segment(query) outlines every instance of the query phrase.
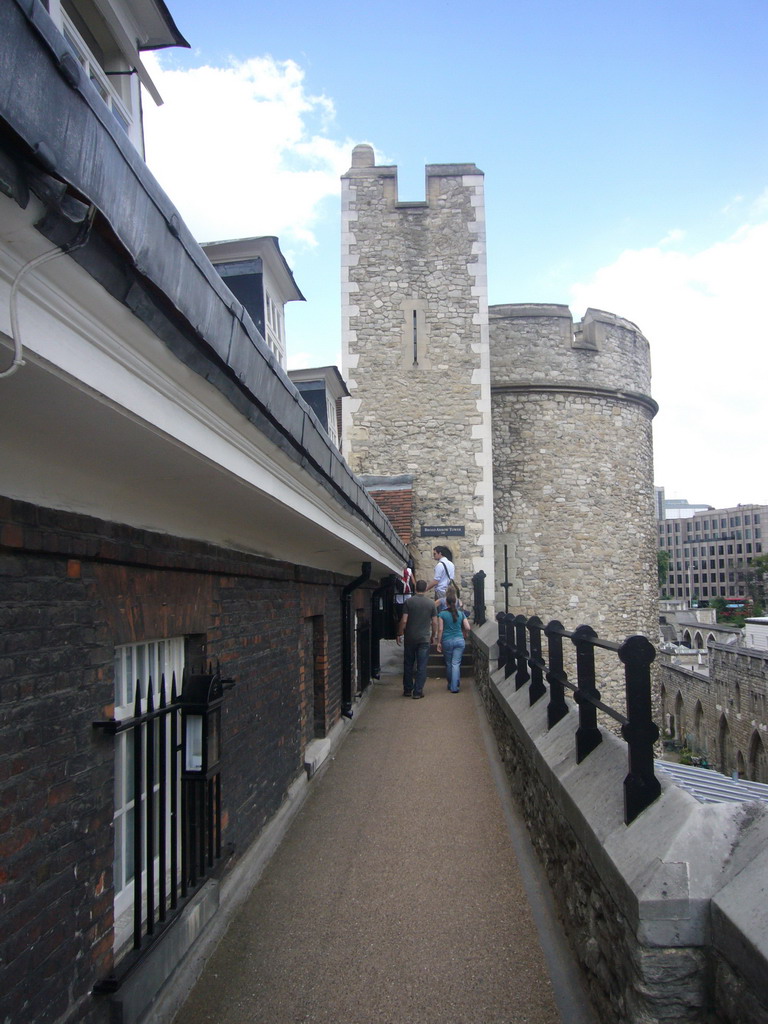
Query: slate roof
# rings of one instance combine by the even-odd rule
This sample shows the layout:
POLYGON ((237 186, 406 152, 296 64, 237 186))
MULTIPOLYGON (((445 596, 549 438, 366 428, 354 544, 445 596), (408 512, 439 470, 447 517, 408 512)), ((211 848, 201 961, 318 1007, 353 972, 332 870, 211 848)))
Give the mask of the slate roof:
POLYGON ((390 523, 347 465, 268 348, 244 307, 231 293, 87 77, 41 4, 10 0, 0 5, 0 187, 24 208, 32 191, 47 205, 47 215, 35 226, 50 240, 65 247, 76 238, 91 206, 97 212, 88 244, 70 255, 160 338, 176 356, 215 387, 286 454, 322 484, 334 501, 341 503, 385 541, 397 561, 404 561, 408 554, 390 523))

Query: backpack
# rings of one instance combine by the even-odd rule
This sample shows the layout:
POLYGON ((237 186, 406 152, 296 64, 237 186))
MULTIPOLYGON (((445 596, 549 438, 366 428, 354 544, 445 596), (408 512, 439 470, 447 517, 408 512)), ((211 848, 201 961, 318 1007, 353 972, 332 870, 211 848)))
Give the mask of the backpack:
POLYGON ((409 597, 414 593, 414 586, 413 573, 408 566, 406 567, 401 577, 395 577, 393 581, 393 587, 395 595, 409 597))

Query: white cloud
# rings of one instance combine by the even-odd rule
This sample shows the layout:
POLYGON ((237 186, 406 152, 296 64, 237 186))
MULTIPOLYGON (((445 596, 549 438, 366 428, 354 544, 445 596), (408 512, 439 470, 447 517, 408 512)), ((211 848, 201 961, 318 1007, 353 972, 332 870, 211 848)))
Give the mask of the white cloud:
POLYGON ((339 176, 348 169, 352 142, 332 139, 329 132, 335 110, 328 97, 308 94, 302 69, 294 62, 262 57, 232 62, 226 67, 203 66, 187 70, 164 69, 161 56, 148 54, 145 59, 165 103, 160 108, 147 99, 144 108, 147 163, 196 237, 202 242, 258 235, 280 235, 283 247, 315 244, 315 228, 325 199, 339 196, 339 176))
MULTIPOLYGON (((654 424, 656 483, 665 486, 668 495, 723 506, 754 501, 768 504, 768 474, 762 449, 768 434, 768 322, 762 309, 768 253, 768 222, 747 224, 726 240, 693 254, 673 247, 680 236, 672 231, 658 247, 624 251, 614 263, 598 270, 589 281, 572 287, 572 305, 575 311, 591 306, 615 312, 634 321, 650 341, 653 373, 653 394, 661 407, 654 424)), ((752 206, 756 215, 765 204, 762 199, 752 206)))
POLYGON ((314 353, 307 351, 300 351, 294 352, 289 350, 287 353, 287 370, 302 369, 314 365, 314 353))
POLYGON ((671 229, 659 244, 663 246, 681 242, 685 236, 685 232, 680 229, 671 229))

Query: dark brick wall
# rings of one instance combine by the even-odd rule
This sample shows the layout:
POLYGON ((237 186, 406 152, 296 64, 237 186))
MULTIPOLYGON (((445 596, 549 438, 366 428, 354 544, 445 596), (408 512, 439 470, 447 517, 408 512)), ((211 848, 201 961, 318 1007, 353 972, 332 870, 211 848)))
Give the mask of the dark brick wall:
MULTIPOLYGON (((114 739, 91 724, 112 714, 114 645, 176 635, 205 634, 208 655, 236 685, 225 697, 222 721, 223 843, 235 845, 233 864, 276 811, 302 768, 302 749, 314 733, 314 664, 319 645, 306 621, 322 622, 322 658, 327 686, 322 700, 327 728, 339 718, 341 698, 340 593, 348 578, 12 501, 0 500, 0 1021, 106 1023, 109 1006, 90 994, 93 984, 110 972, 112 961, 114 739)), ((358 590, 353 603, 362 605, 367 595, 358 590)))
POLYGON ((111 965, 113 757, 90 725, 109 701, 108 662, 97 636, 87 574, 62 557, 0 551, 0 804, 1 810, 0 871, 2 922, 0 929, 0 1020, 43 1021, 63 1019, 69 1008, 83 1021, 91 1020, 88 1007, 77 1006, 99 975, 107 973, 111 965))

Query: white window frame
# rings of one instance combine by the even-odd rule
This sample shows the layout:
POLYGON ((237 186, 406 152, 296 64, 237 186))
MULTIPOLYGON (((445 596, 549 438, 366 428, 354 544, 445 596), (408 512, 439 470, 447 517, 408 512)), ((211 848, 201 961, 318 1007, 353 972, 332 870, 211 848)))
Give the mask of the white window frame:
MULTIPOLYGON (((170 702, 173 677, 175 673, 177 694, 180 692, 185 659, 185 637, 175 637, 121 645, 115 648, 115 669, 114 673, 115 699, 114 717, 117 721, 133 717, 135 709, 135 686, 138 678, 141 688, 141 713, 147 710, 147 686, 151 676, 155 703, 157 707, 161 678, 165 675, 166 699, 170 702)), ((121 950, 132 937, 134 897, 133 872, 133 820, 135 801, 132 792, 132 735, 126 730, 115 735, 114 848, 114 885, 115 951, 121 950)), ((170 774, 166 781, 166 834, 170 835, 170 774)), ((177 790, 179 803, 176 812, 180 821, 181 777, 181 764, 178 756, 177 790)), ((146 869, 144 865, 142 892, 146 893, 146 869)), ((159 783, 154 783, 155 794, 159 792, 159 783)), ((181 835, 177 853, 181 856, 181 835)), ((166 741, 170 745, 170 729, 166 741)))
POLYGON ((284 367, 285 354, 284 331, 284 314, 281 305, 273 300, 269 292, 265 289, 265 334, 268 345, 277 358, 280 365, 284 367))
POLYGON ((330 438, 334 445, 339 448, 339 441, 337 427, 336 403, 332 396, 326 393, 326 415, 328 426, 327 431, 330 438))
POLYGON ((79 62, 90 80, 94 85, 105 104, 113 113, 128 136, 133 140, 134 119, 131 112, 110 80, 64 9, 60 7, 60 16, 62 20, 62 32, 74 51, 79 62))

